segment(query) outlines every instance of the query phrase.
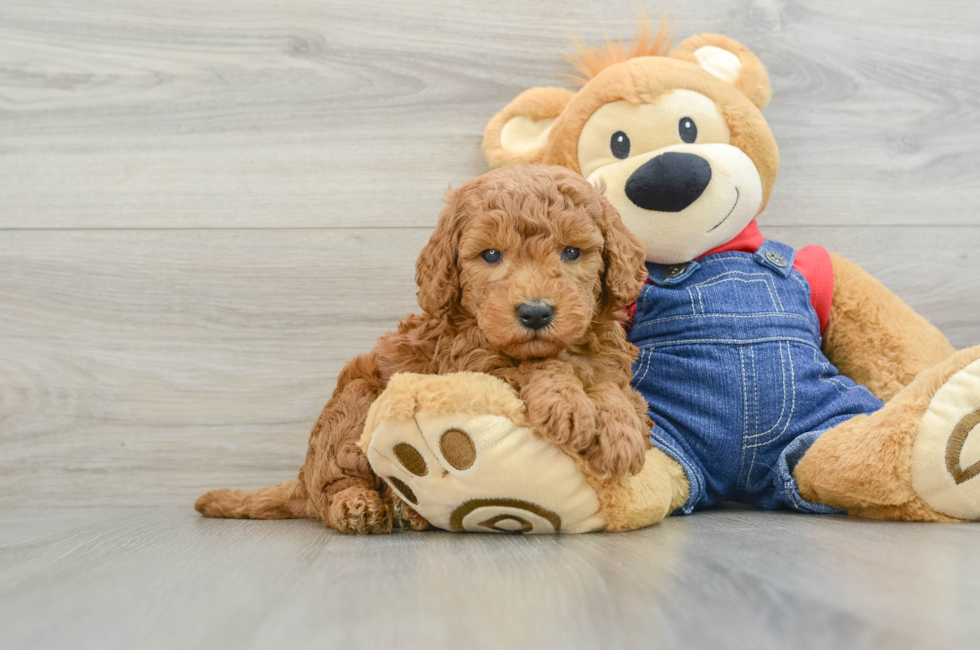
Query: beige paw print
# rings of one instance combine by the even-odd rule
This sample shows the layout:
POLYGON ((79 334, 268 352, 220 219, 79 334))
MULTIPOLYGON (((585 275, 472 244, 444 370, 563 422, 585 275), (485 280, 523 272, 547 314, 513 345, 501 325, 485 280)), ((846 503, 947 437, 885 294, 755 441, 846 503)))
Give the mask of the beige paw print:
POLYGON ((597 494, 586 480, 577 461, 533 434, 515 414, 521 411, 519 399, 507 385, 489 376, 470 373, 442 376, 397 375, 373 408, 366 433, 366 451, 372 467, 407 503, 434 526, 452 531, 541 533, 580 532, 603 528, 597 494), (494 399, 472 400, 488 391, 494 399), (481 404, 484 412, 475 412, 481 404))

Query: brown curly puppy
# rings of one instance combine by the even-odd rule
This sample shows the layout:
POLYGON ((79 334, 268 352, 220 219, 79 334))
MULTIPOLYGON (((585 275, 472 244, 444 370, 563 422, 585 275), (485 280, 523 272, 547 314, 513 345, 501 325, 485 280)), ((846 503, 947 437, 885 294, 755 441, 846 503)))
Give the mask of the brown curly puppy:
POLYGON ((629 386, 635 350, 624 334, 625 308, 637 299, 646 275, 642 244, 626 229, 610 203, 583 178, 561 167, 532 166, 502 168, 476 178, 450 193, 436 229, 417 261, 418 301, 424 313, 407 317, 395 332, 382 336, 373 352, 356 357, 340 373, 335 391, 312 430, 306 461, 297 480, 253 491, 216 490, 199 498, 195 508, 205 516, 267 519, 313 517, 342 532, 375 533, 390 531, 394 518, 417 530, 428 523, 397 498, 372 471, 358 444, 369 408, 395 373, 445 374, 460 371, 483 372, 501 378, 520 391, 535 431, 571 453, 582 454, 601 476, 617 477, 640 472, 649 443, 645 400, 629 386))

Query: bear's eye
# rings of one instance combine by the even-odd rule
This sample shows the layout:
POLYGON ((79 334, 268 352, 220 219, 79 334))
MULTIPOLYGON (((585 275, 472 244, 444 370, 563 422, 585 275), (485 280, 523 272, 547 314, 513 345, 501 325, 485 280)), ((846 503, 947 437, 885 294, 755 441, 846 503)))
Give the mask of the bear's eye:
POLYGON ((580 256, 580 249, 573 247, 567 247, 562 250, 561 257, 562 261, 571 262, 577 260, 580 256))
POLYGON ((694 121, 688 117, 684 117, 679 121, 678 128, 680 137, 684 143, 694 143, 697 138, 697 127, 694 121))
POLYGON ((502 253, 496 249, 488 249, 481 252, 481 256, 484 261, 489 264, 496 264, 500 262, 502 257, 502 253))
POLYGON ((624 159, 628 157, 630 152, 630 141, 628 136, 622 131, 617 131, 611 136, 610 147, 613 156, 619 159, 624 159))

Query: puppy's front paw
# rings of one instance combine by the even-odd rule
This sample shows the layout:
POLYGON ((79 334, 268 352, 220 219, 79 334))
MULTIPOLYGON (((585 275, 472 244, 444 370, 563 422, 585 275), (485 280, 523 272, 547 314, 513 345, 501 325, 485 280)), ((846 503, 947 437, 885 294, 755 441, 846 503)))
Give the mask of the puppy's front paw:
POLYGON ((568 451, 576 453, 586 450, 595 443, 597 432, 596 424, 597 412, 594 404, 585 393, 580 383, 573 377, 554 377, 550 381, 533 383, 523 389, 522 396, 525 402, 530 422, 536 433, 568 451))
POLYGON ((642 430, 624 427, 620 428, 603 428, 594 445, 585 451, 583 455, 598 477, 604 479, 618 479, 638 474, 642 471, 646 457, 646 453, 650 445, 642 430))

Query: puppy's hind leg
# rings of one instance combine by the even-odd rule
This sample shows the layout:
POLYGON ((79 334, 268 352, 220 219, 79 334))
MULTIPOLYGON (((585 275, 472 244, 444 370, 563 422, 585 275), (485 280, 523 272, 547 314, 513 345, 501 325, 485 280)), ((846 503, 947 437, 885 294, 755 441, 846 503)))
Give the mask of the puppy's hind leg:
POLYGON ((372 471, 365 455, 358 446, 369 408, 384 388, 378 374, 375 354, 357 356, 341 372, 333 396, 325 406, 311 433, 306 461, 300 472, 300 480, 305 486, 309 496, 308 508, 311 516, 318 518, 331 528, 343 533, 388 533, 392 530, 393 518, 391 500, 383 498, 380 492, 382 484, 372 471))

